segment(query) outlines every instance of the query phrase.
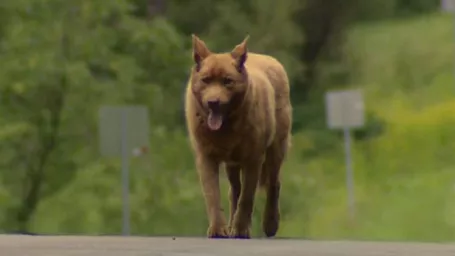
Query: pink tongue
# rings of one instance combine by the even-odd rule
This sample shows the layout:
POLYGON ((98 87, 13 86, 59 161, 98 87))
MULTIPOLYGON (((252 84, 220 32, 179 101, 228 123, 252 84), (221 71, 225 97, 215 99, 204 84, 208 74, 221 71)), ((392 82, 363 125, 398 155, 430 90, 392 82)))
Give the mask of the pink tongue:
POLYGON ((222 125, 223 120, 222 115, 218 114, 213 114, 215 113, 210 112, 208 118, 208 127, 212 130, 219 130, 222 125))

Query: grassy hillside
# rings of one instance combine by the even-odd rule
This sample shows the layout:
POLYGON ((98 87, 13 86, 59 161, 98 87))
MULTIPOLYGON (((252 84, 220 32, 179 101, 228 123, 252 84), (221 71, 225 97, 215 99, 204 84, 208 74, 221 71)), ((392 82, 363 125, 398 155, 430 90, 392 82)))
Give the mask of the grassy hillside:
MULTIPOLYGON (((385 123, 385 131, 380 137, 354 145, 354 162, 358 208, 358 218, 354 226, 346 224, 346 216, 343 153, 340 147, 333 156, 325 155, 312 160, 303 167, 302 178, 313 178, 314 186, 324 187, 316 190, 317 195, 310 194, 306 197, 318 197, 310 206, 311 212, 306 224, 310 225, 307 235, 316 238, 333 238, 352 237, 366 239, 419 240, 446 240, 455 238, 455 154, 455 112, 454 45, 453 24, 450 16, 431 15, 408 20, 366 25, 354 28, 350 34, 347 52, 350 60, 347 64, 355 75, 352 86, 363 88, 366 94, 366 108, 381 117, 385 123)), ((299 236, 298 213, 294 218, 290 219, 282 234, 299 236)))
MULTIPOLYGON (((385 121, 385 130, 381 136, 361 143, 355 143, 353 151, 358 207, 358 217, 355 225, 348 225, 346 218, 344 163, 342 144, 322 155, 311 158, 302 158, 305 152, 315 146, 315 142, 309 134, 295 134, 292 153, 286 163, 283 177, 282 206, 283 223, 279 235, 318 238, 347 238, 409 240, 446 240, 455 238, 455 138, 455 81, 453 77, 453 24, 450 17, 433 15, 408 20, 365 25, 352 29, 347 47, 348 60, 346 64, 355 76, 351 86, 363 88, 366 94, 366 104, 368 111, 375 113, 385 121)), ((151 145, 162 145, 159 152, 153 152, 149 160, 132 160, 132 225, 134 234, 156 234, 204 235, 206 227, 205 211, 191 156, 184 134, 154 130, 151 145)), ((120 175, 118 164, 101 162, 94 163, 79 171, 72 184, 40 205, 34 220, 34 230, 38 232, 107 233, 120 232, 120 175)), ((256 235, 260 228, 260 211, 256 211, 254 223, 256 235)), ((226 200, 227 191, 225 179, 223 181, 224 195, 226 200)), ((257 209, 261 209, 264 197, 260 197, 257 209)))

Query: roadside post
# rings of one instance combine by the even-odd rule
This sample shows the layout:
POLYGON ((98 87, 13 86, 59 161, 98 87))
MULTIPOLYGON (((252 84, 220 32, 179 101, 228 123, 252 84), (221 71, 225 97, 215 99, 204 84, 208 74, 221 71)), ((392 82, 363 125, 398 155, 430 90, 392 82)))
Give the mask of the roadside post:
POLYGON ((351 130, 353 129, 362 127, 364 124, 365 115, 364 110, 363 93, 359 90, 341 90, 337 91, 330 91, 325 94, 326 114, 326 118, 329 129, 334 129, 343 130, 344 142, 346 173, 347 203, 350 218, 354 221, 356 212, 355 207, 354 176, 352 163, 351 140, 351 130))
POLYGON ((99 141, 100 151, 103 156, 114 157, 121 157, 122 205, 122 236, 130 236, 130 223, 129 186, 129 163, 132 155, 138 155, 146 151, 149 147, 149 128, 148 111, 147 107, 139 105, 123 105, 119 106, 102 106, 99 110, 99 141))

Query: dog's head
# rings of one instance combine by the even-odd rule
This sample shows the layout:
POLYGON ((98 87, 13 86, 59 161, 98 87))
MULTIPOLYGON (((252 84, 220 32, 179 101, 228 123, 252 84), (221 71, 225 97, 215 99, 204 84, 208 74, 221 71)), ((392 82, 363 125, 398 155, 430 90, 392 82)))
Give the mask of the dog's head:
POLYGON ((208 114, 207 123, 208 127, 212 130, 217 130, 221 128, 224 119, 228 112, 236 108, 239 103, 237 99, 241 99, 247 90, 248 86, 248 76, 245 67, 245 63, 247 59, 247 37, 229 53, 212 53, 201 39, 193 34, 193 54, 194 66, 192 72, 192 89, 201 104, 208 114))

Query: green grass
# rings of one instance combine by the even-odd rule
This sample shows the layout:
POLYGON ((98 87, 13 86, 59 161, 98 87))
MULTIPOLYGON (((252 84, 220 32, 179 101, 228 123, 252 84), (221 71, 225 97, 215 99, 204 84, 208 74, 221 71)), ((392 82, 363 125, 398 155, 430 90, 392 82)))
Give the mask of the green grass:
MULTIPOLYGON (((303 168, 302 177, 313 179, 316 187, 307 197, 318 197, 308 207, 310 213, 308 219, 301 221, 298 215, 286 220, 281 234, 329 239, 346 238, 389 240, 443 241, 455 239, 455 204, 453 200, 455 191, 455 98, 453 24, 450 17, 435 14, 410 20, 387 22, 356 27, 350 35, 347 47, 350 68, 355 76, 352 87, 362 88, 366 94, 366 108, 386 121, 385 133, 379 137, 365 142, 355 143, 353 151, 358 212, 355 225, 347 223, 343 156, 342 147, 336 148, 332 156, 325 154, 315 159, 309 159, 303 168), (304 234, 300 231, 305 224, 309 226, 304 234)), ((301 141, 297 138, 296 145, 301 141)))

